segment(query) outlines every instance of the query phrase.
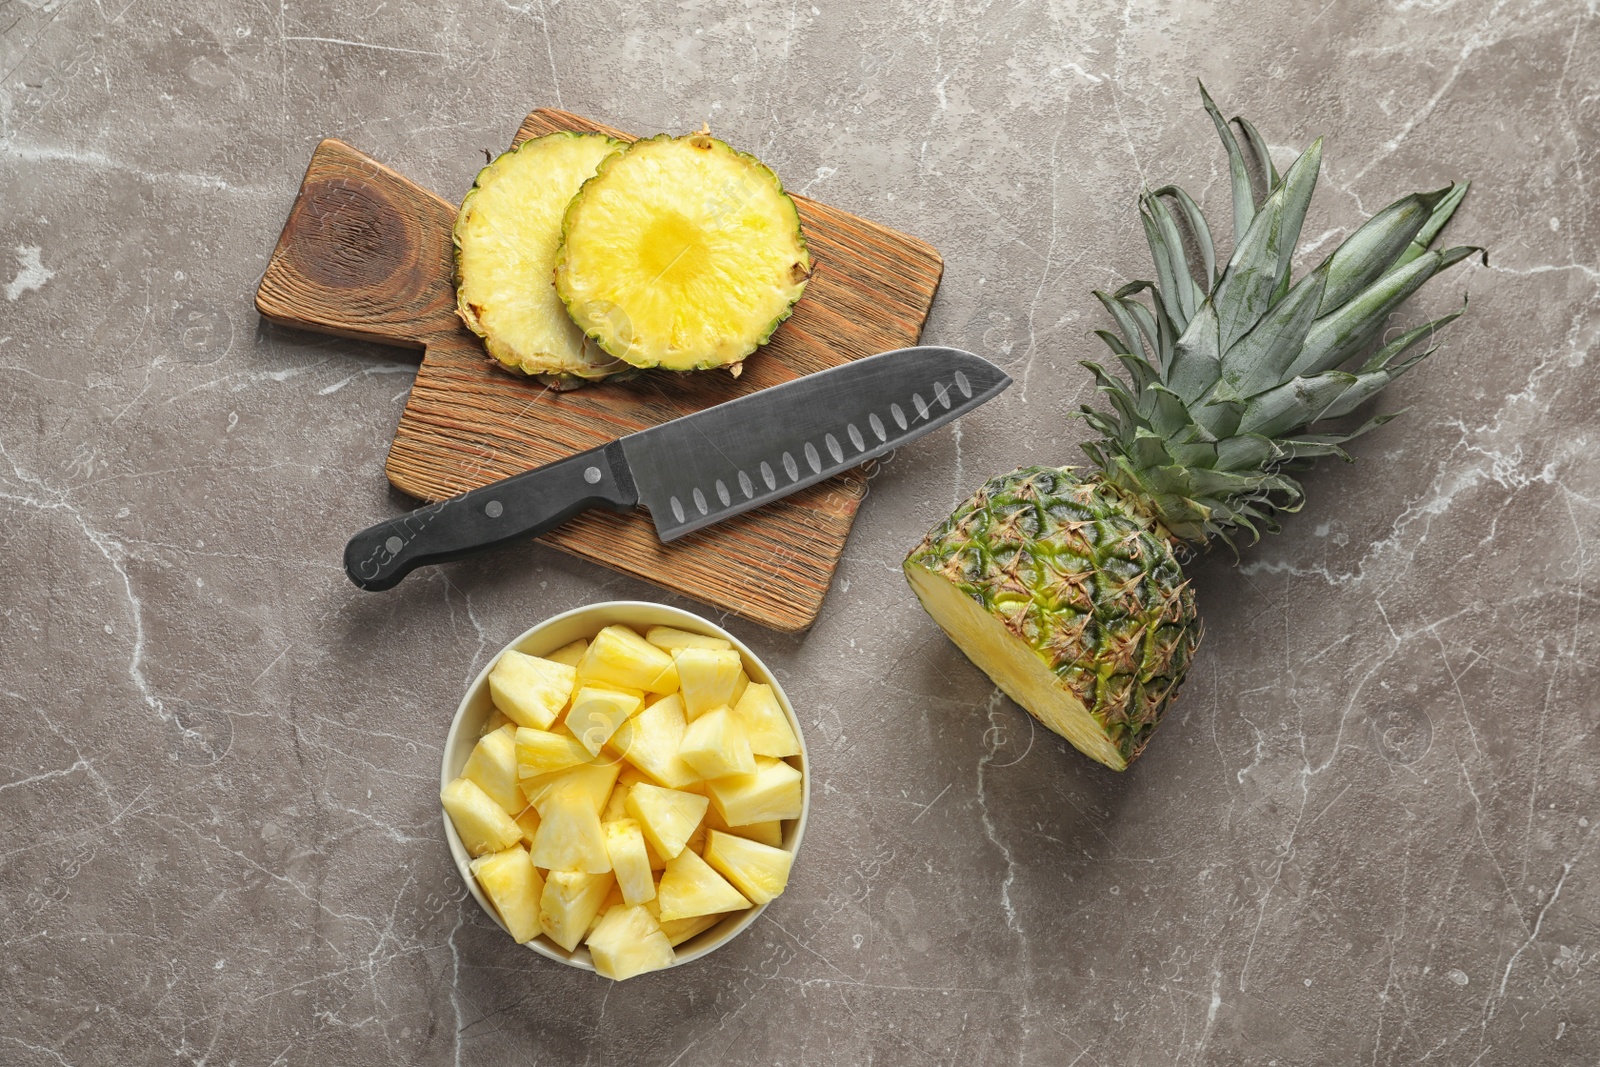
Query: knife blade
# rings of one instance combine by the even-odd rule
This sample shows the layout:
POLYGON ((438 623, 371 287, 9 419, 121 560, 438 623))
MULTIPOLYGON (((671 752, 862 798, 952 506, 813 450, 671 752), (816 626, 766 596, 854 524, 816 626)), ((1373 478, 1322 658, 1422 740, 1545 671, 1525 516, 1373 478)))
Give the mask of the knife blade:
POLYGON ((351 539, 344 553, 345 572, 356 585, 371 592, 391 588, 416 567, 455 560, 484 549, 544 533, 590 507, 626 511, 642 505, 648 509, 659 538, 665 543, 785 496, 893 450, 969 412, 1004 390, 1012 381, 999 367, 967 351, 937 346, 918 346, 875 355, 801 377, 676 419, 369 527, 351 539))

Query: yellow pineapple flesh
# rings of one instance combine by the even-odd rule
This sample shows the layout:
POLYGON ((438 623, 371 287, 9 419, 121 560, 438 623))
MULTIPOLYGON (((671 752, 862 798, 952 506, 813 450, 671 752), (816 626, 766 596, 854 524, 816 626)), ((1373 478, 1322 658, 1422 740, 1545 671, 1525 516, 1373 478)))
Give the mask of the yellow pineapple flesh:
POLYGON ((441 790, 441 802, 466 850, 474 856, 505 850, 518 843, 522 836, 521 829, 511 816, 477 784, 465 778, 455 778, 441 790))
POLYGON ((508 650, 502 654, 489 675, 489 686, 494 705, 518 725, 539 729, 549 729, 574 690, 576 671, 570 666, 508 650))
POLYGON ((574 951, 590 927, 606 898, 615 885, 614 875, 609 871, 599 874, 551 871, 546 878, 540 905, 540 926, 545 935, 568 952, 574 951))
POLYGON ((644 836, 637 821, 629 816, 604 824, 607 852, 624 901, 630 905, 640 904, 654 897, 656 892, 644 836))
POLYGON ((662 922, 748 908, 752 903, 694 851, 685 849, 668 861, 657 888, 658 912, 662 922))
POLYGON ((549 796, 539 810, 540 821, 530 853, 535 865, 549 870, 597 874, 611 870, 604 832, 592 799, 580 787, 570 784, 549 796))
POLYGON ((642 703, 643 693, 639 690, 626 690, 589 683, 579 685, 564 720, 566 727, 592 755, 598 755, 601 749, 625 720, 639 709, 642 703))
POLYGON ((517 728, 513 724, 509 724, 482 737, 475 746, 462 770, 462 776, 475 783, 509 814, 513 815, 524 807, 522 791, 519 786, 518 764, 514 736, 517 728))
POLYGON ((539 933, 540 900, 543 892, 543 879, 530 860, 528 851, 518 846, 472 860, 471 869, 481 887, 492 903, 501 920, 515 941, 520 944, 530 940, 539 933))
POLYGON ((735 706, 736 715, 743 723, 753 754, 779 758, 798 755, 800 751, 799 742, 789 719, 769 684, 753 683, 747 687, 735 706))
POLYGON ((783 892, 788 880, 793 857, 790 852, 730 834, 714 830, 709 833, 703 857, 710 866, 721 874, 737 889, 755 904, 765 904, 783 892))
POLYGON ((691 722, 715 708, 729 705, 733 698, 733 690, 743 670, 739 653, 730 649, 722 650, 697 647, 679 649, 674 655, 686 717, 691 722))
POLYGON ((604 976, 618 981, 670 966, 676 958, 671 943, 656 920, 645 907, 624 905, 610 908, 588 936, 586 943, 597 972, 604 976))
POLYGON ((700 776, 678 753, 687 726, 681 698, 675 693, 657 700, 631 718, 623 722, 611 739, 609 748, 626 758, 628 763, 658 784, 670 788, 681 788, 701 780, 700 776))
POLYGON ((732 774, 754 774, 756 766, 749 739, 741 722, 728 707, 723 706, 702 715, 689 724, 679 750, 680 757, 704 777, 710 779, 732 774))
POLYGON ((578 677, 583 681, 665 695, 679 689, 679 680, 672 656, 648 642, 631 629, 621 625, 610 625, 601 630, 590 643, 576 669, 578 677))
POLYGON ((643 835, 656 853, 669 861, 681 852, 703 818, 708 805, 708 798, 691 793, 640 783, 629 790, 626 806, 629 815, 637 820, 643 835))
POLYGON ((708 796, 725 822, 735 827, 757 822, 798 818, 803 805, 803 782, 801 772, 783 761, 767 757, 756 757, 757 770, 751 774, 725 776, 707 783, 708 796))

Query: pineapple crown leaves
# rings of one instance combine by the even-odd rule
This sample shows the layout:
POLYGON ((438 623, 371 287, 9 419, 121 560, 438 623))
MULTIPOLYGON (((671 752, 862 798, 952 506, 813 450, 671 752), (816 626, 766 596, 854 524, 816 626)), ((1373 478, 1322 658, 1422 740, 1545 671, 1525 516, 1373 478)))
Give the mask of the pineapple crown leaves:
POLYGON ((1307 275, 1291 279, 1292 257, 1320 169, 1322 142, 1319 138, 1280 176, 1256 127, 1243 118, 1225 121, 1202 85, 1201 98, 1227 152, 1233 207, 1233 252, 1220 266, 1211 230, 1194 199, 1174 184, 1140 194, 1139 213, 1154 262, 1155 280, 1134 281, 1113 293, 1095 292, 1117 329, 1096 331, 1127 375, 1126 381, 1093 361, 1085 361, 1112 410, 1083 406, 1080 414, 1103 439, 1082 445, 1107 482, 1181 541, 1203 542, 1217 536, 1232 545, 1235 530, 1278 532, 1277 515, 1298 510, 1305 496, 1293 474, 1324 455, 1350 459, 1340 446, 1400 414, 1379 415, 1352 429, 1327 421, 1347 416, 1436 349, 1426 343, 1466 307, 1401 334, 1356 363, 1382 332, 1389 315, 1430 278, 1482 249, 1431 247, 1468 190, 1466 182, 1403 197, 1373 216, 1307 275), (1251 180, 1235 124, 1265 178, 1263 189, 1251 180))

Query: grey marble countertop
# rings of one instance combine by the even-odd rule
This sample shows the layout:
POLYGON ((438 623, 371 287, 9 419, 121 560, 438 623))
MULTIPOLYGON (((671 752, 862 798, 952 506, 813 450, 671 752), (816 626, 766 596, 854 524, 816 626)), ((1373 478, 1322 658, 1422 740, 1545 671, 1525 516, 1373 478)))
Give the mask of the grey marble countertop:
POLYGON ((0 700, 0 1063, 1234 1064, 1592 1064, 1600 1062, 1600 734, 1596 730, 1600 393, 1593 364, 1600 278, 1600 17, 1574 0, 1037 3, 405 2, 10 0, 0 7, 0 700), (780 673, 806 724, 816 779, 811 827, 789 891, 746 936, 695 966, 614 986, 515 949, 464 892, 442 841, 436 791, 442 734, 465 683, 504 642, 541 617, 600 598, 678 599, 534 544, 417 575, 389 595, 360 594, 338 568, 347 535, 406 506, 381 474, 416 356, 263 325, 251 297, 314 144, 337 135, 453 200, 532 106, 557 105, 633 130, 712 128, 770 162, 792 188, 931 240, 948 265, 924 338, 984 352, 1017 378, 1007 395, 879 468, 819 623, 802 637, 730 622, 780 673), (1088 762, 998 694, 923 615, 896 569, 907 547, 987 477, 1029 462, 1076 462, 1099 311, 1089 292, 1149 273, 1133 200, 1142 184, 1179 180, 1226 220, 1227 176, 1194 79, 1261 128, 1281 164, 1319 133, 1329 138, 1307 242, 1324 251, 1388 200, 1464 177, 1476 183, 1451 232, 1492 252, 1425 289, 1413 316, 1472 301, 1438 353, 1383 401, 1412 411, 1309 479, 1310 505, 1240 561, 1214 553, 1195 572, 1208 635, 1178 708, 1141 762, 1121 776, 1088 762))

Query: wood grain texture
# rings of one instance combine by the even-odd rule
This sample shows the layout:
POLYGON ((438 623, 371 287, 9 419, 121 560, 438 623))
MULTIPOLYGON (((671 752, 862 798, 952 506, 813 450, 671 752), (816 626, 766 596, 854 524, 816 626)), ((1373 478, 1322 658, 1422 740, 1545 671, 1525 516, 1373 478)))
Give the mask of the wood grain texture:
MULTIPOLYGON (((347 145, 331 140, 319 144, 257 295, 257 307, 272 321, 323 332, 422 348, 426 350, 386 464, 391 483, 424 501, 436 501, 702 408, 847 361, 916 343, 943 271, 939 253, 922 241, 795 195, 815 273, 794 313, 744 365, 744 374, 652 372, 623 383, 605 383, 562 394, 500 369, 455 315, 451 234, 456 208, 347 145)), ((864 472, 852 471, 667 545, 659 543, 647 513, 587 513, 544 536, 542 542, 779 630, 800 631, 815 621, 866 488, 864 472)), ((597 131, 632 140, 627 135, 570 113, 542 108, 525 119, 513 143, 558 130, 597 131)))

